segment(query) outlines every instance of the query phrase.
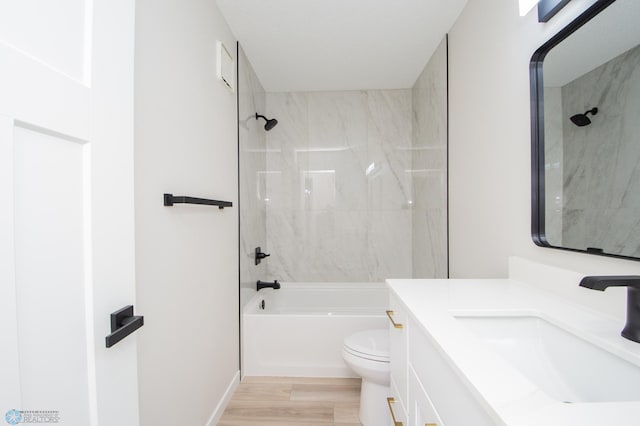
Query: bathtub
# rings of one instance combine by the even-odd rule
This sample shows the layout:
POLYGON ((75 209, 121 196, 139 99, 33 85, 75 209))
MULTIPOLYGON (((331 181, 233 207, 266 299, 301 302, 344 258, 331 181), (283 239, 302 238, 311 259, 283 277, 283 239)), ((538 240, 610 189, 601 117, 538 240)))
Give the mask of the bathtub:
POLYGON ((242 324, 243 376, 335 377, 356 377, 344 363, 341 352, 344 338, 355 332, 367 329, 388 327, 385 310, 388 305, 388 290, 385 283, 281 283, 281 290, 262 289, 244 307, 242 324))

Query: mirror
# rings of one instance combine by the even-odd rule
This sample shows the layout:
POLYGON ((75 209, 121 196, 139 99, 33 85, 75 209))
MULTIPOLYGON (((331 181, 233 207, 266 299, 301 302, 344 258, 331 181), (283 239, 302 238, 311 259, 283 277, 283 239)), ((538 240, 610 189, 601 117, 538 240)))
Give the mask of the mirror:
POLYGON ((640 0, 600 0, 536 51, 531 60, 532 159, 532 238, 540 246, 640 260, 640 23, 640 0))

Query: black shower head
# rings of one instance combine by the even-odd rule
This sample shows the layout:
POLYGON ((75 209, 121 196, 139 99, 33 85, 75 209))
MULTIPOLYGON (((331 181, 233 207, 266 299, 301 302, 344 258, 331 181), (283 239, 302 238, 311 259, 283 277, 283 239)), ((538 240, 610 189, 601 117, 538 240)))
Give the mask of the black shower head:
POLYGON ((256 114, 256 119, 263 118, 266 122, 263 128, 267 131, 268 131, 275 127, 278 123, 277 119, 268 119, 264 116, 257 113, 256 114))
POLYGON ((275 127, 278 123, 277 119, 268 119, 264 127, 266 131, 268 131, 275 127))
POLYGON ((577 126, 582 127, 591 124, 591 119, 586 115, 589 114, 596 115, 598 112, 598 108, 594 107, 583 114, 578 114, 574 115, 569 119, 577 126))

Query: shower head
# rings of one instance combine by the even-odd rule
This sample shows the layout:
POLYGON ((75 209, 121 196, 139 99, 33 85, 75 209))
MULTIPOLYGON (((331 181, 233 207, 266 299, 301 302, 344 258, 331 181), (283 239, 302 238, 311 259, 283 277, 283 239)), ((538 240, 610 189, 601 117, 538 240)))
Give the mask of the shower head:
POLYGON ((577 126, 582 127, 591 124, 591 120, 587 115, 587 114, 596 115, 598 112, 598 108, 594 107, 583 114, 577 114, 570 117, 570 120, 577 126))
POLYGON ((268 119, 264 116, 257 113, 256 112, 255 117, 256 119, 263 118, 266 122, 263 128, 267 131, 268 131, 275 127, 278 123, 279 122, 275 119, 268 119))

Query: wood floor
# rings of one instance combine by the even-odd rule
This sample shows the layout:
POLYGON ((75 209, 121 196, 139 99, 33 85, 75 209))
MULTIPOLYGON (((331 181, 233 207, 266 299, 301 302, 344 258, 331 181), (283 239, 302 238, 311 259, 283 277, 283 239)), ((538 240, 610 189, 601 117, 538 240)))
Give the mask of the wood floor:
POLYGON ((218 425, 227 426, 361 426, 358 415, 360 391, 360 379, 295 378, 285 377, 245 377, 235 392, 218 425))

